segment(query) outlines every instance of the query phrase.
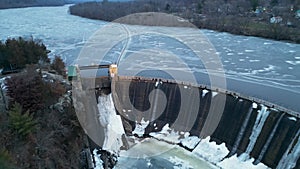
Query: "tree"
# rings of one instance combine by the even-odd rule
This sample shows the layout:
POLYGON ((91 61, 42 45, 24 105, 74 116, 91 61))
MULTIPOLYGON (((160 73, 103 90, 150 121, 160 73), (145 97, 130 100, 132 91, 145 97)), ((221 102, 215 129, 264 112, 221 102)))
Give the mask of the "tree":
POLYGON ((165 7, 165 11, 170 11, 171 6, 170 5, 168 2, 165 7))
POLYGON ((197 3, 197 11, 198 13, 202 13, 203 3, 204 2, 200 1, 197 3))
POLYGON ((10 106, 16 102, 22 105, 24 111, 36 112, 44 107, 43 101, 44 101, 43 93, 44 91, 44 84, 40 74, 32 67, 28 68, 26 73, 16 76, 14 76, 6 80, 7 90, 7 95, 11 98, 10 102, 10 106))
POLYGON ((56 71, 59 75, 61 75, 65 77, 66 75, 65 68, 65 64, 62 59, 58 56, 55 56, 55 57, 51 65, 51 68, 56 71))
POLYGON ((255 11, 256 9, 259 5, 259 1, 257 0, 250 0, 252 9, 255 11))
POLYGON ((33 118, 33 114, 30 114, 28 110, 24 113, 22 113, 22 107, 19 103, 15 103, 9 112, 9 119, 11 128, 15 131, 16 131, 19 136, 23 138, 27 136, 27 135, 31 133, 35 130, 37 125, 37 121, 33 118))
POLYGON ((273 6, 277 5, 278 4, 278 0, 271 0, 270 4, 273 6))
POLYGON ((14 168, 12 164, 11 165, 12 161, 12 158, 9 152, 5 149, 1 149, 0 152, 0 168, 3 169, 12 169, 14 168))

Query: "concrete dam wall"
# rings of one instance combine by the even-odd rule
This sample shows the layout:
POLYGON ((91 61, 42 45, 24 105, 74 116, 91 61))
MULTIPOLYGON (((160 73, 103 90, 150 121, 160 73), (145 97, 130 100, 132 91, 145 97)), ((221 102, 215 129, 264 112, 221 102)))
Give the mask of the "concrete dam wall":
POLYGON ((115 78, 112 82, 112 87, 114 103, 118 113, 122 116, 123 123, 126 133, 130 135, 134 129, 137 122, 139 122, 143 119, 150 122, 145 131, 145 137, 151 132, 160 131, 164 125, 168 124, 177 131, 187 131, 196 136, 203 138, 210 136, 212 140, 220 144, 224 142, 230 151, 229 156, 237 154, 241 159, 251 157, 255 158, 254 164, 261 162, 272 168, 300 168, 299 152, 300 146, 300 122, 299 118, 283 110, 273 108, 267 105, 230 93, 225 93, 221 91, 211 90, 204 87, 166 81, 161 81, 157 79, 129 78, 115 78))

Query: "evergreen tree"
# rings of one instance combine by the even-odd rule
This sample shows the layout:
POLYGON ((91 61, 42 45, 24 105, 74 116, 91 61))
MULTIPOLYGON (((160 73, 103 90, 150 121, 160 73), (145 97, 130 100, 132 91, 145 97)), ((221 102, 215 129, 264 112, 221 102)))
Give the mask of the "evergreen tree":
POLYGON ((19 103, 15 103, 9 112, 9 119, 11 128, 21 137, 23 138, 27 136, 29 134, 33 132, 36 129, 37 123, 35 119, 34 121, 33 114, 30 114, 28 110, 24 113, 22 113, 22 107, 19 103))
POLYGON ((65 77, 66 75, 65 68, 65 64, 62 59, 58 56, 55 56, 55 57, 51 65, 51 68, 56 71, 59 75, 61 75, 65 77))
POLYGON ((13 166, 11 164, 12 159, 11 156, 7 150, 3 149, 1 150, 0 151, 0 168, 3 169, 13 169, 13 166))

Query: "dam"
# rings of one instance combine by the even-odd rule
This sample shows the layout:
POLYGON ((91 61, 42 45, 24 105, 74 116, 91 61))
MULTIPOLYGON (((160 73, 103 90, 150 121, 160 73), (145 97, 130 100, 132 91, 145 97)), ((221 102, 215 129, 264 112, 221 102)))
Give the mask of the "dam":
MULTIPOLYGON (((86 96, 93 95, 97 98, 103 94, 111 93, 116 113, 121 119, 126 136, 132 136, 137 124, 144 120, 149 122, 144 131, 143 137, 150 137, 151 132, 160 132, 166 124, 176 131, 187 132, 202 139, 210 137, 210 140, 218 144, 225 143, 226 147, 230 151, 225 158, 237 155, 241 161, 251 158, 255 159, 253 165, 262 163, 271 168, 283 169, 300 167, 299 153, 300 145, 300 129, 299 112, 294 111, 258 98, 248 97, 235 92, 219 88, 215 88, 205 85, 193 84, 186 82, 181 82, 170 79, 152 78, 140 76, 126 76, 118 75, 115 69, 112 77, 109 71, 106 77, 98 77, 92 80, 82 78, 80 81, 80 87, 86 96), (190 107, 184 107, 183 100, 183 95, 188 97, 190 107), (160 107, 161 103, 165 106, 160 107), (222 109, 218 108, 223 105, 222 109)), ((104 143, 103 136, 105 131, 101 131, 93 126, 90 135, 91 139, 100 145, 104 143)), ((87 106, 86 114, 91 115, 90 119, 97 115, 96 99, 87 100, 89 106, 87 106)), ((126 138, 122 137, 123 148, 128 149, 126 138)), ((97 120, 93 120, 86 123, 97 123, 100 129, 102 127, 97 120)), ((185 147, 191 151, 194 151, 188 147, 185 147)), ((77 81, 72 84, 78 85, 77 81)))

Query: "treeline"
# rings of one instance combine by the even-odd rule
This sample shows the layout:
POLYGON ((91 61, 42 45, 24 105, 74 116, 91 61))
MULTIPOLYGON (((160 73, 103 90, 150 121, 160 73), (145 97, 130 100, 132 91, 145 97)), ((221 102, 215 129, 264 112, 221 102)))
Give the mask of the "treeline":
POLYGON ((137 1, 121 2, 91 2, 75 5, 70 7, 70 13, 76 15, 93 19, 98 19, 106 21, 113 21, 119 18, 130 14, 144 12, 162 12, 172 14, 186 19, 198 27, 203 28, 229 32, 235 34, 264 37, 279 40, 286 40, 298 43, 300 43, 300 20, 295 17, 295 11, 300 8, 300 0, 219 0, 168 0, 164 1, 156 0, 135 0, 137 1), (270 23, 270 18, 274 16, 280 16, 284 19, 282 22, 275 24, 270 23))
POLYGON ((27 40, 21 37, 17 38, 8 39, 4 42, 0 42, 0 68, 11 69, 20 69, 25 68, 26 64, 36 64, 40 62, 41 63, 50 63, 50 59, 48 57, 48 53, 50 52, 43 43, 39 40, 35 40, 31 38, 27 40))
POLYGON ((49 51, 43 43, 39 40, 34 40, 33 38, 27 39, 20 37, 18 38, 7 39, 4 43, 0 41, 0 68, 2 68, 2 74, 10 73, 14 73, 14 71, 18 72, 25 68, 26 66, 31 65, 37 65, 41 68, 54 71, 58 74, 64 77, 66 76, 65 65, 63 61, 59 56, 55 56, 52 63, 48 56, 49 51))
POLYGON ((65 0, 1 0, 0 3, 0 9, 13 8, 23 7, 38 6, 54 6, 63 5, 65 4, 65 0))
MULTIPOLYGON (((85 3, 77 4, 73 6, 70 6, 70 10, 69 10, 71 14, 89 18, 94 19, 96 19, 108 21, 112 21, 119 18, 130 14, 144 12, 166 12, 165 8, 166 6, 166 2, 157 0, 153 1, 147 1, 141 0, 139 1, 117 2, 89 2, 85 3)), ((173 1, 169 2, 175 5, 176 1, 176 0, 173 1)))

